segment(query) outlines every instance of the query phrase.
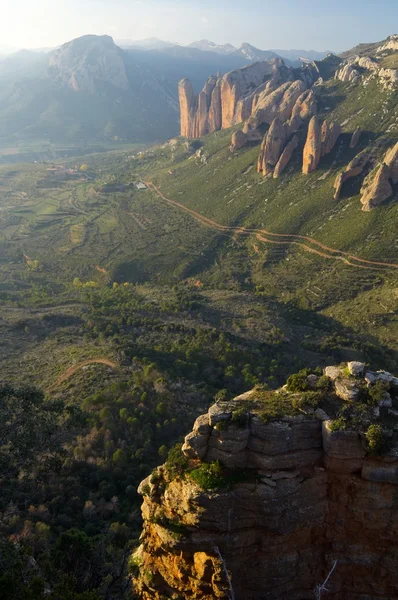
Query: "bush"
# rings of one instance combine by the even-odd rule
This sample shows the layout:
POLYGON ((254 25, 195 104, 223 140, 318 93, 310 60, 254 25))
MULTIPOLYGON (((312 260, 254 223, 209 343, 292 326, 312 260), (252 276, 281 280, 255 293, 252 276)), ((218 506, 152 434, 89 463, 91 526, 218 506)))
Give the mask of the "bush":
POLYGON ((246 408, 243 406, 232 412, 232 423, 235 423, 238 427, 245 428, 248 422, 248 414, 246 408))
POLYGON ((376 454, 383 452, 387 446, 385 435, 382 427, 378 424, 373 424, 369 426, 369 427, 365 435, 366 435, 367 444, 369 452, 376 454))
POLYGON ((170 449, 165 465, 168 472, 171 477, 175 478, 175 477, 183 475, 186 471, 188 467, 188 460, 182 452, 182 444, 177 444, 170 449))
POLYGON ((387 381, 377 380, 374 384, 370 386, 368 390, 368 394, 373 404, 376 405, 382 400, 386 392, 390 390, 390 385, 387 381))
POLYGON ((222 467, 219 461, 208 464, 204 463, 199 467, 189 473, 190 478, 204 490, 210 490, 220 488, 225 488, 227 485, 227 481, 224 475, 222 467))
POLYGON ((345 418, 343 417, 339 417, 331 422, 330 426, 330 430, 333 432, 344 430, 347 428, 347 423, 345 418))
POLYGON ((323 398, 323 394, 319 391, 309 391, 311 392, 306 392, 302 394, 298 397, 292 399, 292 404, 293 408, 300 410, 301 409, 310 408, 314 408, 314 409, 318 407, 323 398))

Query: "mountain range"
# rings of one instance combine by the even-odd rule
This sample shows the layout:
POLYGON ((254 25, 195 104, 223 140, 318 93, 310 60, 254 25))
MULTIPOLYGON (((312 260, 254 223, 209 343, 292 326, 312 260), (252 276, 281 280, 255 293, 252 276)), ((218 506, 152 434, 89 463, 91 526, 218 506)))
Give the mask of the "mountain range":
MULTIPOLYGON (((246 43, 238 49, 230 45, 221 46, 205 40, 184 46, 153 39, 130 43, 124 40, 122 49, 108 36, 87 35, 73 40, 50 52, 21 50, 0 60, 0 140, 7 144, 20 140, 48 140, 56 142, 123 139, 137 142, 158 140, 173 136, 178 132, 178 81, 186 75, 190 78, 195 88, 200 89, 210 73, 225 73, 257 61, 269 60, 278 57, 277 52, 260 50, 246 43)), ((290 51, 292 59, 285 60, 289 66, 299 66, 296 51, 290 51)))

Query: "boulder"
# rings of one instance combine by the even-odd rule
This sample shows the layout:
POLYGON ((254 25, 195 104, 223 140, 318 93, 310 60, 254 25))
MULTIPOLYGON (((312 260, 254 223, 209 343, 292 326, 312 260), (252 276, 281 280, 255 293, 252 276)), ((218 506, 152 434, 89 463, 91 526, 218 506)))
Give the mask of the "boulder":
POLYGON ((250 431, 248 427, 242 428, 230 423, 227 427, 219 430, 213 428, 209 441, 209 448, 214 448, 219 449, 224 452, 228 452, 232 454, 237 454, 246 448, 248 442, 250 431))
POLYGON ((358 71, 352 65, 348 64, 347 63, 344 67, 336 71, 335 75, 335 79, 339 80, 343 82, 348 82, 355 81, 359 79, 360 79, 360 75, 358 71))
POLYGON ((357 400, 359 395, 359 389, 356 384, 355 380, 353 380, 347 377, 335 379, 334 384, 336 395, 343 400, 352 402, 357 400))
POLYGON ((209 434, 200 434, 193 431, 186 436, 184 443, 182 447, 182 451, 187 458, 199 459, 203 459, 207 452, 208 448, 209 434))
POLYGON ((324 375, 325 375, 334 381, 336 379, 341 375, 341 370, 339 367, 335 366, 328 366, 324 368, 324 375))
POLYGON ((360 362, 356 361, 352 361, 347 363, 347 366, 349 371, 351 375, 356 376, 362 375, 364 371, 365 367, 365 363, 360 362))
POLYGON ((213 426, 222 421, 229 421, 232 417, 232 409, 230 409, 226 403, 220 404, 216 403, 210 407, 208 412, 209 422, 210 426, 214 427, 213 426))

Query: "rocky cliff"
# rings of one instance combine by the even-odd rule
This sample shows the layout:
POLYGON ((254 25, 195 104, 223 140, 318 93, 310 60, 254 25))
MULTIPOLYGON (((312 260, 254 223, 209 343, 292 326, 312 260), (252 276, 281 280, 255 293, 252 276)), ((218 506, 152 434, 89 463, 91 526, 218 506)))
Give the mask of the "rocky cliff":
POLYGON ((247 121, 245 133, 251 139, 259 139, 257 129, 260 124, 270 124, 276 118, 286 121, 291 118, 293 113, 304 119, 306 114, 314 112, 315 98, 310 92, 305 93, 309 85, 303 79, 295 79, 295 71, 286 67, 281 59, 273 59, 269 61, 263 61, 226 74, 222 77, 210 77, 201 92, 196 97, 189 79, 183 79, 179 85, 180 114, 181 122, 181 136, 195 138, 247 121))
POLYGON ((381 164, 377 166, 374 170, 370 172, 364 180, 361 190, 362 211, 368 211, 374 208, 384 201, 392 197, 394 192, 393 186, 398 183, 398 143, 387 151, 381 164))
POLYGON ((85 35, 65 44, 50 54, 48 73, 51 78, 62 83, 77 92, 96 93, 99 84, 106 83, 123 90, 128 89, 128 81, 122 51, 114 43, 112 38, 108 36, 85 35))
POLYGON ((167 462, 142 483, 144 527, 140 546, 131 560, 136 569, 135 590, 141 600, 168 598, 259 600, 314 599, 316 588, 333 568, 328 584, 328 597, 341 600, 386 600, 398 597, 397 561, 398 557, 398 460, 397 433, 398 379, 386 372, 370 372, 360 362, 328 368, 323 375, 307 370, 289 378, 287 386, 275 392, 255 390, 233 400, 213 405, 206 414, 197 419, 181 450, 173 449, 167 462))

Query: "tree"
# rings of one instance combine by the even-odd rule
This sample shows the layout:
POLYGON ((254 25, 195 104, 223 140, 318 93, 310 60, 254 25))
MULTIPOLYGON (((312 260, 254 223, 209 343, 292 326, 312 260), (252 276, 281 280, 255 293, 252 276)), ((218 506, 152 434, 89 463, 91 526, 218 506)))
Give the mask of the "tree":
POLYGON ((25 469, 35 462, 39 462, 43 458, 50 459, 53 453, 57 451, 59 446, 56 442, 59 421, 64 412, 63 402, 50 400, 45 401, 43 392, 32 387, 27 387, 16 388, 9 384, 1 384, 0 389, 0 478, 5 477, 16 476, 21 468, 25 469))

